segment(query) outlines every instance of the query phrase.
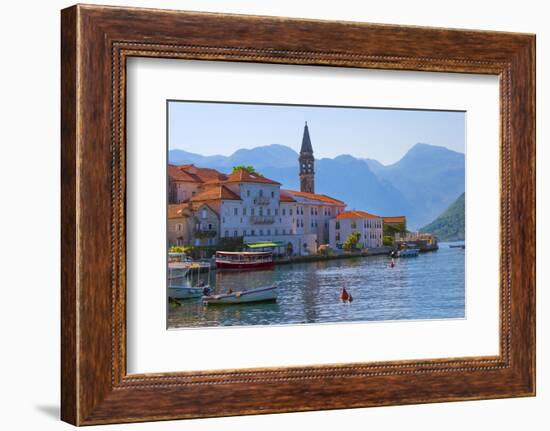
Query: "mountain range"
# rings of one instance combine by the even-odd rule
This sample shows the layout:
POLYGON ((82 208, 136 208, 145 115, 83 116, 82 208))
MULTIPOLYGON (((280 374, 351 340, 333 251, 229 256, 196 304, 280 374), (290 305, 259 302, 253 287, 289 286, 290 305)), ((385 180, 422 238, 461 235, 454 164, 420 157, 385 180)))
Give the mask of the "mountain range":
POLYGON ((465 195, 463 192, 456 201, 451 204, 437 219, 420 229, 421 232, 427 232, 435 234, 440 241, 456 241, 465 239, 465 195))
MULTIPOLYGON (((334 158, 317 159, 315 163, 315 191, 345 201, 348 209, 359 209, 381 215, 406 215, 408 220, 408 228, 414 230, 434 220, 464 191, 465 167, 464 154, 433 145, 419 143, 414 146, 395 164, 385 165, 373 159, 362 159, 347 155, 341 155, 334 158)), ((230 172, 233 166, 244 165, 251 165, 263 175, 281 183, 283 188, 299 190, 298 165, 298 153, 287 146, 274 144, 247 149, 241 149, 228 156, 217 155, 205 156, 176 149, 169 151, 169 163, 178 165, 191 163, 201 167, 215 168, 223 172, 230 172)))

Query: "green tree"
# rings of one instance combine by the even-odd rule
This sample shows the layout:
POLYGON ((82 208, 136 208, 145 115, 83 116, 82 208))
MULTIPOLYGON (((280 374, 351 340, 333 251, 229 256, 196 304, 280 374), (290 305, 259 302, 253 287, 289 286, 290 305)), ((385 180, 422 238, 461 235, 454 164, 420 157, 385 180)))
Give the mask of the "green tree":
POLYGON ((347 251, 352 251, 356 249, 360 238, 360 234, 357 232, 352 232, 346 239, 343 244, 343 249, 347 251))
POLYGON ((247 166, 241 165, 239 166, 234 166, 232 170, 232 174, 233 173, 244 170, 253 175, 262 176, 258 171, 257 172, 253 166, 247 166))

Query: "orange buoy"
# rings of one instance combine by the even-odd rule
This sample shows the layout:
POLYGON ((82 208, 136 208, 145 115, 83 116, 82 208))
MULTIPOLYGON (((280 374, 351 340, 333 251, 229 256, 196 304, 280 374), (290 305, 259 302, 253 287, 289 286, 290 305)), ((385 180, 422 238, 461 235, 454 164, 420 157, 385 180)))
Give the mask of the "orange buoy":
POLYGON ((340 300, 344 302, 348 301, 350 296, 345 287, 343 287, 340 292, 340 300))

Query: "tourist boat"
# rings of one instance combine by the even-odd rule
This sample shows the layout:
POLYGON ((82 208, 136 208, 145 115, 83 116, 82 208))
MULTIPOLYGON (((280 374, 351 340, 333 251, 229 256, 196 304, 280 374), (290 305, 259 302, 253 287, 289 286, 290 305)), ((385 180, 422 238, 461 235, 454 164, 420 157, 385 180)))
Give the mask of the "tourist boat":
POLYGON ((274 267, 273 252, 227 252, 217 251, 215 259, 216 268, 222 270, 237 270, 239 271, 248 270, 269 269, 274 267))
POLYGON ((419 249, 415 248, 405 248, 407 249, 398 250, 396 254, 397 257, 414 257, 418 256, 419 252, 419 249))
POLYGON ((222 294, 202 296, 202 300, 204 304, 209 305, 238 304, 263 302, 276 301, 277 297, 277 285, 266 287, 264 287, 222 294))

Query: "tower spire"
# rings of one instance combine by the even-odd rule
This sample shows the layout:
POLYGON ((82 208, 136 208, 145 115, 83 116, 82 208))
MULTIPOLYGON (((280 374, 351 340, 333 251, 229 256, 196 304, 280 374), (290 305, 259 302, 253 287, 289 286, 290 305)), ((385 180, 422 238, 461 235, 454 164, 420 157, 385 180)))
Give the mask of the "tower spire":
POLYGON ((313 150, 306 120, 304 127, 302 142, 299 158, 299 165, 300 169, 299 173, 300 179, 300 190, 303 192, 314 193, 314 161, 313 150))
POLYGON ((305 123, 302 141, 301 149, 300 153, 309 153, 313 154, 313 151, 307 123, 307 120, 305 123))

